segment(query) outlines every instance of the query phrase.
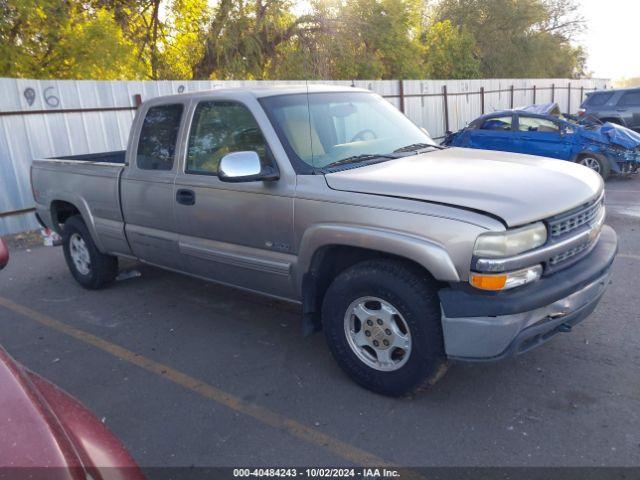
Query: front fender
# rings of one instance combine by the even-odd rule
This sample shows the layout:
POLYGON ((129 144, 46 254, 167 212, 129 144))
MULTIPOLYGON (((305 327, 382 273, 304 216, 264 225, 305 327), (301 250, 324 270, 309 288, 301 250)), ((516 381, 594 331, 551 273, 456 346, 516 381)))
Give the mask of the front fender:
POLYGON ((301 240, 299 250, 296 281, 298 291, 302 292, 302 279, 305 273, 309 271, 314 254, 321 248, 329 246, 349 246, 378 251, 403 257, 416 262, 429 271, 439 281, 460 282, 458 273, 446 249, 440 244, 414 235, 377 228, 343 224, 319 224, 311 227, 305 232, 301 240))

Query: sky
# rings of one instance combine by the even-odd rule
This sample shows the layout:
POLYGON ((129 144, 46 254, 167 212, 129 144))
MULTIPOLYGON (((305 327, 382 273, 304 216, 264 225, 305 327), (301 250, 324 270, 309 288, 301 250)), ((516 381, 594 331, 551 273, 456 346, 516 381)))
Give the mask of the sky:
POLYGON ((579 0, 580 13, 584 16, 587 24, 587 29, 577 41, 587 49, 587 68, 592 71, 594 77, 616 80, 622 78, 640 77, 640 56, 637 51, 637 47, 640 37, 640 0, 579 0))

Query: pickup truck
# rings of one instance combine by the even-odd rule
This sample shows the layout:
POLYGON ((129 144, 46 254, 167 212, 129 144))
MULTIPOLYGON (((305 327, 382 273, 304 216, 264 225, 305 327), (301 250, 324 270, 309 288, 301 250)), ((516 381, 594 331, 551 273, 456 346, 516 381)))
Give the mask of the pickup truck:
POLYGON ((427 388, 443 375, 451 359, 476 361, 501 359, 528 351, 560 332, 568 332, 595 309, 607 286, 617 247, 616 233, 604 223, 603 180, 585 166, 527 155, 437 146, 430 136, 381 97, 368 91, 346 87, 292 86, 284 88, 216 90, 154 98, 138 107, 126 151, 38 160, 32 166, 32 186, 40 222, 62 234, 65 258, 72 275, 84 288, 97 289, 116 279, 119 257, 133 258, 152 265, 301 304, 303 332, 323 330, 334 358, 352 379, 374 392, 397 396, 427 388))

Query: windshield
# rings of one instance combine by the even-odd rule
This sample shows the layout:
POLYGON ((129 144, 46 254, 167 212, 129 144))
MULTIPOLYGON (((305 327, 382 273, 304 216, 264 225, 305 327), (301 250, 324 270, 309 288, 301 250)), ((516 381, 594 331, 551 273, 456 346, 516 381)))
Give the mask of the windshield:
POLYGON ((308 167, 321 168, 346 160, 355 162, 367 160, 379 156, 383 159, 390 158, 393 152, 410 147, 415 150, 436 145, 427 133, 419 128, 393 106, 377 95, 365 92, 331 92, 274 96, 260 99, 288 153, 300 164, 308 167))

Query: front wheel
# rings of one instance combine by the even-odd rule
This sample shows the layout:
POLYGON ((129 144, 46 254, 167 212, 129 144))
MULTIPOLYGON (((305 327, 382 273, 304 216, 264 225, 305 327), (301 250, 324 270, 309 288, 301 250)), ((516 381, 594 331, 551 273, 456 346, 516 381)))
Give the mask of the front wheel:
POLYGON ((101 253, 97 248, 84 222, 80 216, 75 216, 70 218, 65 222, 63 232, 63 248, 67 265, 75 280, 83 287, 89 289, 98 289, 115 280, 118 272, 118 262, 117 257, 101 253))
POLYGON ((600 174, 603 179, 606 180, 610 174, 610 167, 609 163, 607 159, 599 155, 593 154, 586 154, 578 158, 577 163, 578 163, 591 169, 597 173, 600 174))
POLYGON ((324 299, 322 313, 324 331, 331 351, 338 363, 352 379, 367 389, 386 395, 398 396, 415 392, 434 384, 445 373, 447 365, 443 342, 440 305, 434 280, 418 268, 393 260, 373 260, 362 262, 342 272, 333 282, 327 291, 324 299))

